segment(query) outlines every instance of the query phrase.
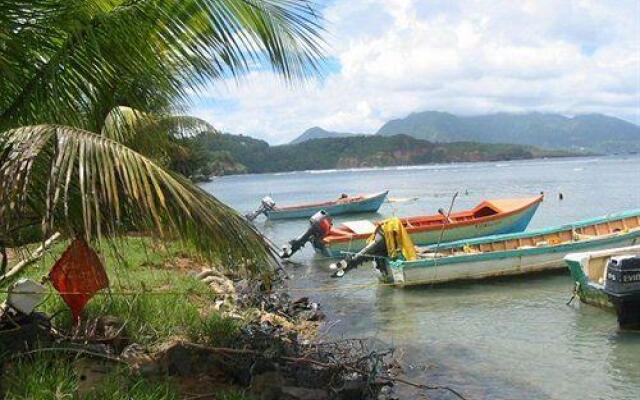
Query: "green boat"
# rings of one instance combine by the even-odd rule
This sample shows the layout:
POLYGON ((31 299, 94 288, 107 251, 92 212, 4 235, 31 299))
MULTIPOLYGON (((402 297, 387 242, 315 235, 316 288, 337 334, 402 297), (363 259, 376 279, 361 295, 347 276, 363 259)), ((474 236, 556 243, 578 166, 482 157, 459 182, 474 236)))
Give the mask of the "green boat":
POLYGON ((609 249, 640 244, 640 209, 577 222, 561 226, 534 230, 520 233, 496 235, 446 243, 436 246, 417 248, 417 258, 413 260, 393 259, 384 259, 377 263, 384 280, 398 286, 444 283, 454 281, 483 279, 508 275, 518 275, 554 269, 567 268, 563 258, 570 253, 609 249))
POLYGON ((599 307, 614 312, 618 315, 618 321, 621 327, 637 327, 640 323, 640 246, 630 246, 618 248, 591 252, 571 253, 564 258, 575 284, 574 293, 581 302, 599 307))

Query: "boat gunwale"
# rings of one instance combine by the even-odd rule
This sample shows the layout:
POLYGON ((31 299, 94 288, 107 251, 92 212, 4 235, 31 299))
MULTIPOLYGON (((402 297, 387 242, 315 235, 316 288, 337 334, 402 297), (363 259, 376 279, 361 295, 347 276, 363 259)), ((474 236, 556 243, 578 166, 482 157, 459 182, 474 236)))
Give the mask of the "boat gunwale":
POLYGON ((341 199, 314 203, 306 203, 301 205, 297 205, 277 207, 269 211, 269 214, 276 214, 281 212, 285 212, 303 210, 309 208, 314 208, 326 206, 335 206, 355 204, 373 200, 377 200, 382 197, 387 197, 389 190, 380 192, 371 194, 358 195, 351 198, 356 199, 356 200, 343 203, 337 203, 341 199))
MULTIPOLYGON (((439 245, 432 245, 421 247, 425 249, 435 249, 436 246, 441 250, 450 249, 467 245, 475 245, 499 242, 515 239, 520 239, 546 235, 566 231, 572 231, 576 229, 591 225, 596 225, 600 223, 622 220, 632 217, 640 217, 640 209, 635 209, 601 216, 575 222, 547 228, 541 228, 528 231, 503 234, 491 235, 476 238, 464 239, 443 243, 439 245)), ((640 227, 628 230, 628 232, 636 229, 640 229, 640 227)), ((602 237, 607 235, 594 236, 597 238, 602 237)))
POLYGON ((640 238, 640 227, 632 230, 594 237, 587 239, 560 243, 537 247, 528 247, 524 248, 473 253, 459 254, 436 258, 421 258, 409 261, 405 260, 396 260, 391 262, 392 267, 405 269, 434 267, 451 264, 470 263, 495 259, 500 259, 522 257, 548 253, 559 252, 568 247, 578 250, 582 247, 587 247, 595 243, 609 244, 622 240, 640 238))

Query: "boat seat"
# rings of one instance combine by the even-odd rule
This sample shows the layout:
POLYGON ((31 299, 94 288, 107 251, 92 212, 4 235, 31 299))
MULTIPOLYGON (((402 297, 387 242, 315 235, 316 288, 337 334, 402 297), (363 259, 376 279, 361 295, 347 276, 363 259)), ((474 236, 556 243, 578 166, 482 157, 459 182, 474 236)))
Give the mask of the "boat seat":
POLYGON ((609 259, 608 255, 607 257, 597 257, 589 259, 585 267, 585 273, 591 282, 596 283, 604 283, 605 270, 609 259))
POLYGON ((360 220, 356 221, 351 221, 343 222, 343 225, 349 228, 353 233, 358 234, 370 234, 375 233, 376 225, 371 222, 367 220, 360 220))
POLYGON ((581 234, 574 231, 573 234, 573 239, 574 241, 587 240, 592 239, 596 237, 596 235, 585 234, 581 234))

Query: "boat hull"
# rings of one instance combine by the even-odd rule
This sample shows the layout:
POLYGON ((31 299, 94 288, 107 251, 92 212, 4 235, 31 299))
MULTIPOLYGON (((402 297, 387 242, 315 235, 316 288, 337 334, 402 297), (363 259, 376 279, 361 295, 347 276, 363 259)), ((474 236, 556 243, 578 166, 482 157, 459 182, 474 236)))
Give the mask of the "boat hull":
POLYGON ((574 252, 599 250, 625 246, 630 246, 640 243, 640 229, 632 231, 594 239, 561 244, 502 251, 437 258, 422 259, 414 261, 388 261, 386 267, 386 281, 400 286, 426 284, 434 284, 464 280, 475 280, 503 276, 527 274, 549 270, 566 268, 564 257, 568 254, 574 252))
MULTIPOLYGON (((409 232, 411 238, 414 244, 418 246, 424 246, 438 243, 442 234, 442 243, 465 239, 501 234, 520 232, 525 230, 537 210, 540 203, 536 202, 529 207, 519 212, 501 218, 483 222, 446 229, 442 233, 441 229, 427 230, 416 232, 409 232)), ((366 244, 366 238, 361 238, 348 241, 325 244, 323 248, 316 248, 317 251, 328 257, 339 257, 344 255, 344 253, 356 252, 362 249, 366 244)))
POLYGON ((271 220, 309 218, 319 211, 324 210, 331 216, 361 213, 370 213, 377 212, 386 199, 388 192, 383 192, 365 198, 361 200, 345 203, 326 204, 292 209, 286 209, 267 211, 266 214, 267 218, 271 220))
MULTIPOLYGON (((636 290, 624 293, 609 291, 605 285, 605 279, 611 279, 608 265, 610 257, 632 254, 640 254, 640 246, 632 246, 612 249, 605 251, 573 253, 566 256, 565 261, 575 283, 574 292, 581 302, 599 307, 617 314, 618 322, 621 328, 637 328, 640 324, 640 292, 636 290)), ((620 282, 625 280, 619 279, 614 279, 620 282)))
POLYGON ((575 285, 574 289, 574 293, 581 302, 609 310, 609 311, 613 311, 614 309, 613 305, 603 290, 603 286, 597 283, 591 282, 585 274, 582 267, 580 260, 575 258, 575 254, 570 254, 565 257, 565 261, 575 285))

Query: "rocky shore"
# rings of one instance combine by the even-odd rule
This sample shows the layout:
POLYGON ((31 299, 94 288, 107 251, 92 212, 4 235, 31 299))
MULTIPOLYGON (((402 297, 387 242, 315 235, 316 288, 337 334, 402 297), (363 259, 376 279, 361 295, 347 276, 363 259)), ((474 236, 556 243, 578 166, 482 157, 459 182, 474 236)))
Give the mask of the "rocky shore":
POLYGON ((131 341, 126 321, 114 316, 105 315, 93 320, 87 320, 70 332, 61 332, 49 322, 51 316, 39 312, 29 315, 13 314, 7 311, 0 317, 0 334, 4 355, 0 362, 0 368, 8 370, 18 361, 46 351, 74 363, 80 378, 78 393, 88 392, 90 386, 114 368, 127 368, 132 374, 151 379, 172 379, 180 389, 181 397, 189 399, 216 399, 223 390, 232 389, 246 394, 251 398, 263 400, 278 399, 301 400, 355 399, 395 399, 393 372, 399 368, 393 359, 393 349, 373 350, 365 339, 330 341, 320 333, 325 319, 322 306, 305 297, 293 299, 287 294, 284 281, 235 280, 210 268, 188 273, 206 284, 215 295, 215 301, 209 305, 225 324, 237 322, 240 329, 231 335, 220 334, 220 327, 216 326, 216 345, 183 337, 173 337, 149 347, 131 341))

